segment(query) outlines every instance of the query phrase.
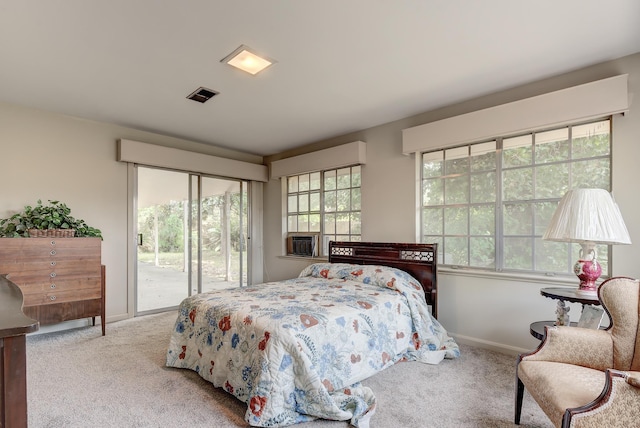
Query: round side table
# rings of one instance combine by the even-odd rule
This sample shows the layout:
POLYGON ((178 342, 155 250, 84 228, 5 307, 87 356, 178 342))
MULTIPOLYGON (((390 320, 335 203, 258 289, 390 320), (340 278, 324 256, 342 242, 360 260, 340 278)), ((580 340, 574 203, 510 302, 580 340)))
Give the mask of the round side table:
MULTIPOLYGON (((555 287, 547 287, 540 290, 540 295, 562 302, 580 303, 584 308, 584 305, 601 305, 597 295, 589 295, 582 293, 578 293, 577 288, 555 287)), ((530 334, 534 337, 540 340, 543 340, 545 335, 545 325, 553 326, 556 325, 556 321, 537 321, 530 324, 530 334)), ((571 322, 570 326, 576 326, 577 322, 571 322)))

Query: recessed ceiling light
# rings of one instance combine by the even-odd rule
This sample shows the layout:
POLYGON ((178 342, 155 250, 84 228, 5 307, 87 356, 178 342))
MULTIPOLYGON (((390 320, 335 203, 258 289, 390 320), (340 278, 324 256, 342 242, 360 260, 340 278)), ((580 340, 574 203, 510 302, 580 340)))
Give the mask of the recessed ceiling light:
POLYGON ((220 61, 235 67, 248 73, 254 75, 265 69, 275 63, 276 61, 258 54, 245 45, 242 45, 220 61))

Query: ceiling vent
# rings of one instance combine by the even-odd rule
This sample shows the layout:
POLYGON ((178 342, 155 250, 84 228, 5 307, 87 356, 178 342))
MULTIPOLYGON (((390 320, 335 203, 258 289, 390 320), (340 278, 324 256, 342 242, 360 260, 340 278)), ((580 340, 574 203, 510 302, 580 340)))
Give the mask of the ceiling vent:
POLYGON ((187 98, 201 103, 204 103, 214 96, 220 93, 203 87, 200 87, 189 95, 188 94, 187 98))

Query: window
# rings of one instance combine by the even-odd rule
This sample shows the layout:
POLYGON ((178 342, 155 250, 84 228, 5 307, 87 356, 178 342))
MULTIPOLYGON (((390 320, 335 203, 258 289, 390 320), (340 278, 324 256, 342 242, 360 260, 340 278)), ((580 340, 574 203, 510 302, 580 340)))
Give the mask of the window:
POLYGON ((287 229, 288 235, 319 235, 322 248, 318 253, 326 254, 329 240, 350 241, 360 241, 361 231, 361 221, 360 217, 361 205, 361 166, 356 166, 348 167, 291 176, 287 177, 287 229))
MULTIPOLYGON (((422 168, 421 234, 423 242, 439 243, 439 259, 443 265, 502 271, 535 272, 549 274, 571 274, 578 250, 577 244, 542 241, 542 236, 560 199, 570 188, 589 187, 610 190, 611 176, 611 118, 504 138, 447 149, 422 153, 422 168)), ((597 249, 603 272, 608 272, 608 247, 600 244, 597 249)))

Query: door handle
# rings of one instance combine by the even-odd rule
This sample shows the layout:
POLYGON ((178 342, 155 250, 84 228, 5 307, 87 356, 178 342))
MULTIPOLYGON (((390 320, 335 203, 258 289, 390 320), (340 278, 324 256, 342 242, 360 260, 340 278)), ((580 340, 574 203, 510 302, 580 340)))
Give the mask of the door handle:
POLYGON ((143 234, 139 233, 141 234, 138 234, 138 243, 136 243, 140 246, 144 245, 143 244, 143 234))

